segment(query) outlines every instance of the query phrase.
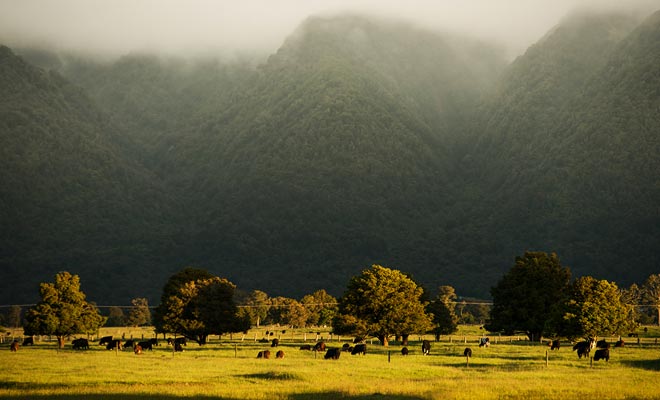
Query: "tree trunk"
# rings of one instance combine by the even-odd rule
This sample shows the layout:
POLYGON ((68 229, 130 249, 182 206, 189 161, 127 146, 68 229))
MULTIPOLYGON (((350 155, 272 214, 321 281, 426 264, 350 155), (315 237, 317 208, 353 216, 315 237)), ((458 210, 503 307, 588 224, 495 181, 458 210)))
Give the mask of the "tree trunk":
POLYGON ((409 336, 408 334, 403 334, 405 335, 402 335, 401 345, 404 346, 408 346, 409 336))
POLYGON ((64 336, 56 336, 57 338, 58 345, 59 349, 63 349, 65 344, 64 336))
POLYGON ((386 335, 378 335, 378 338, 381 344, 382 345, 386 347, 387 345, 388 347, 388 336, 386 335))

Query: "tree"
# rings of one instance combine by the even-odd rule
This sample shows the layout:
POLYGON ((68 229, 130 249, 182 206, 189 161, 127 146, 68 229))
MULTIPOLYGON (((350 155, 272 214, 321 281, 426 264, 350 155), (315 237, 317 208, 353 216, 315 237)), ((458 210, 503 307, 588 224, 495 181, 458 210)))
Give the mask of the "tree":
POLYGON ((239 309, 239 314, 248 320, 257 327, 259 327, 262 321, 266 320, 270 307, 270 300, 268 296, 265 292, 258 290, 254 290, 247 295, 243 295, 241 301, 239 302, 243 307, 239 309))
POLYGON ((26 321, 24 328, 26 335, 32 335, 36 334, 56 336, 60 348, 64 348, 64 338, 69 335, 81 333, 94 333, 105 322, 105 318, 101 316, 96 306, 92 303, 88 303, 85 299, 85 295, 80 289, 80 282, 79 277, 68 272, 61 272, 55 275, 55 283, 40 283, 40 295, 42 299, 39 303, 29 309, 25 317, 26 321))
POLYGON ((6 322, 8 327, 16 328, 22 326, 21 320, 22 308, 17 305, 11 305, 7 313, 6 322))
POLYGON ((559 259, 555 253, 549 254, 543 252, 525 252, 523 256, 516 257, 514 265, 491 290, 493 301, 490 318, 485 325, 486 329, 492 332, 502 331, 507 334, 512 334, 516 332, 523 332, 532 340, 539 340, 543 333, 552 334, 555 328, 548 322, 552 321, 553 310, 559 305, 563 304, 567 298, 571 274, 569 268, 561 266, 559 259))
POLYGON ((234 299, 235 286, 227 280, 217 277, 211 277, 183 283, 174 294, 168 297, 164 303, 165 307, 159 321, 160 325, 157 329, 162 332, 168 332, 180 334, 196 341, 201 345, 206 343, 209 335, 243 331, 249 329, 249 319, 239 316, 234 299))
POLYGON ((635 325, 632 305, 624 304, 621 300, 621 294, 616 284, 605 280, 598 280, 589 276, 576 279, 571 286, 570 299, 565 304, 563 318, 565 322, 562 334, 570 338, 587 337, 596 337, 600 335, 617 335, 634 330, 635 325))
POLYGON ((649 276, 645 282, 642 287, 642 297, 645 303, 649 304, 656 309, 657 313, 657 323, 660 327, 660 274, 654 274, 649 276))
POLYGON ((457 329, 458 318, 454 311, 456 296, 454 288, 450 286, 440 286, 436 299, 429 303, 426 310, 433 315, 432 321, 434 325, 433 331, 436 336, 436 340, 439 340, 439 336, 454 333, 457 329))
POLYGON ((373 265, 370 269, 364 270, 361 275, 351 278, 347 290, 339 300, 338 311, 333 321, 334 332, 340 334, 353 334, 361 337, 376 336, 384 347, 388 345, 389 337, 394 334, 402 336, 418 332, 425 332, 432 328, 431 317, 424 312, 426 304, 421 301, 423 290, 411 279, 399 271, 377 265, 373 265))
POLYGON ((325 290, 321 289, 309 295, 304 296, 301 300, 301 303, 305 306, 308 311, 309 315, 307 322, 307 325, 318 326, 328 325, 332 323, 332 318, 333 318, 337 308, 337 299, 327 293, 325 290))
POLYGON ((132 306, 127 319, 127 324, 130 326, 141 326, 150 324, 151 320, 151 313, 149 309, 148 302, 147 298, 136 298, 131 300, 132 306))
POLYGON ((168 332, 165 328, 164 318, 168 311, 173 305, 169 304, 172 298, 176 298, 180 290, 186 283, 201 279, 208 279, 214 276, 206 270, 191 267, 187 267, 170 277, 164 287, 160 303, 154 312, 153 318, 153 322, 156 332, 163 333, 168 332))
POLYGON ((304 327, 309 316, 308 310, 299 302, 297 300, 280 296, 271 299, 271 304, 267 319, 268 323, 297 327, 304 327))
POLYGON ((109 308, 109 312, 105 326, 112 327, 126 326, 126 318, 123 311, 120 307, 113 306, 109 308))

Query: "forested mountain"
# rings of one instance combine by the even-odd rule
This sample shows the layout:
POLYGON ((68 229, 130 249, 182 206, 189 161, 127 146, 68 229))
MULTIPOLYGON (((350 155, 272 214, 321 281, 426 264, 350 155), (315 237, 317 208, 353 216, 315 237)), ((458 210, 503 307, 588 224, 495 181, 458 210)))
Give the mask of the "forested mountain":
MULTIPOLYGON (((137 291, 155 301, 170 272, 188 265, 205 268, 247 289, 257 288, 270 294, 298 297, 321 288, 340 296, 349 278, 374 262, 406 271, 429 290, 447 283, 463 295, 484 297, 516 256, 527 250, 554 251, 576 272, 627 284, 644 279, 657 268, 660 218, 658 207, 659 55, 659 13, 643 21, 622 14, 579 14, 568 17, 507 67, 497 47, 449 35, 430 32, 406 24, 348 15, 309 18, 266 60, 259 63, 179 60, 132 54, 107 64, 81 58, 26 51, 25 58, 55 73, 31 67, 4 47, 0 73, 3 154, 2 197, 3 243, 4 280, 21 271, 37 271, 20 284, 29 289, 61 268, 81 274, 91 300, 124 302, 137 291), (105 288, 86 274, 96 269, 113 284, 105 288), (48 168, 35 170, 34 160, 46 160, 48 168)), ((3 302, 27 301, 37 295, 33 294, 2 293, 3 302)))
POLYGON ((0 231, 0 268, 3 304, 35 298, 40 281, 47 279, 59 270, 70 269, 79 274, 99 298, 138 295, 136 286, 126 287, 121 282, 130 280, 134 266, 139 263, 143 274, 152 273, 154 266, 154 244, 165 241, 166 225, 161 219, 164 211, 170 208, 166 192, 149 171, 125 155, 126 134, 116 130, 111 121, 95 107, 81 89, 69 83, 56 73, 48 73, 27 64, 3 45, 0 49, 0 179, 0 219, 2 227, 0 231))

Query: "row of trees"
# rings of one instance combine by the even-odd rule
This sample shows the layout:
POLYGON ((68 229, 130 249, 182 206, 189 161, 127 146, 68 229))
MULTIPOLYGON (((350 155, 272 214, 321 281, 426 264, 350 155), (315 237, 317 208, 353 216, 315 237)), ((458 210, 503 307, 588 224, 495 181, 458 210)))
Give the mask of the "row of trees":
MULTIPOLYGON (((201 269, 187 268, 172 276, 164 287, 161 302, 154 312, 153 321, 156 331, 180 334, 205 344, 209 335, 241 332, 263 323, 299 327, 331 324, 335 333, 360 337, 376 337, 385 346, 393 336, 406 344, 409 334, 431 332, 437 336, 455 333, 459 319, 456 311, 462 312, 466 305, 456 302, 457 296, 452 286, 441 286, 436 297, 430 301, 422 288, 409 275, 378 265, 374 265, 351 279, 343 296, 336 300, 322 289, 298 300, 281 297, 269 298, 267 294, 258 290, 248 293, 237 292, 235 284, 201 269)), ((571 281, 570 269, 561 265, 556 255, 539 252, 526 252, 491 290, 493 304, 486 326, 487 331, 509 334, 524 332, 532 340, 539 340, 542 336, 575 338, 591 336, 620 334, 635 330, 637 314, 630 301, 646 300, 660 309, 660 275, 650 277, 641 289, 634 286, 627 290, 620 290, 615 283, 586 276, 571 281)), ((54 283, 42 283, 39 290, 43 300, 26 313, 24 329, 27 335, 38 334, 56 335, 61 347, 65 336, 77 333, 95 333, 106 321, 93 303, 88 303, 82 293, 78 276, 63 272, 56 275, 54 283)), ((145 319, 148 308, 145 299, 133 299, 134 310, 145 319)))

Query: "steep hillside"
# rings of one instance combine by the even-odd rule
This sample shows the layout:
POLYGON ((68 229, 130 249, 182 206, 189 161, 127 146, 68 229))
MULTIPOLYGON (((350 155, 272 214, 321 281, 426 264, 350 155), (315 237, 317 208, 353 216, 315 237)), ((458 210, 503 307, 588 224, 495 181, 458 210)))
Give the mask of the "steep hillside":
POLYGON ((125 291, 122 282, 131 277, 133 268, 139 264, 143 274, 153 270, 156 251, 154 246, 166 232, 160 219, 166 194, 152 179, 152 174, 123 155, 121 145, 126 139, 80 90, 57 75, 32 67, 16 56, 6 47, 0 47, 0 180, 0 220, 3 228, 0 232, 0 281, 7 283, 0 294, 0 303, 24 302, 37 297, 38 283, 51 278, 56 271, 70 269, 80 274, 87 287, 94 287, 93 299, 117 295, 138 295, 133 284, 125 291))
POLYGON ((483 216, 492 220, 491 231, 498 232, 498 247, 508 254, 527 249, 553 249, 579 274, 587 274, 628 284, 648 277, 657 263, 653 242, 657 243, 657 198, 657 157, 653 156, 658 149, 658 112, 652 96, 657 86, 657 51, 647 44, 657 42, 657 17, 652 17, 633 32, 636 19, 619 15, 578 15, 566 20, 513 63, 487 110, 481 138, 471 155, 480 161, 471 182, 483 192, 483 216))

